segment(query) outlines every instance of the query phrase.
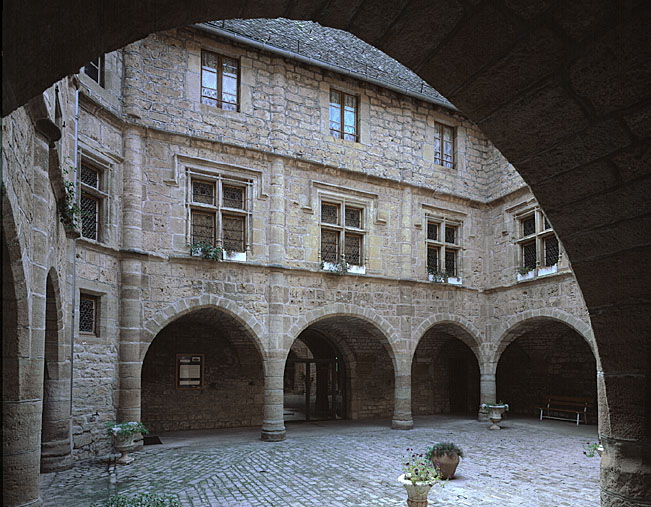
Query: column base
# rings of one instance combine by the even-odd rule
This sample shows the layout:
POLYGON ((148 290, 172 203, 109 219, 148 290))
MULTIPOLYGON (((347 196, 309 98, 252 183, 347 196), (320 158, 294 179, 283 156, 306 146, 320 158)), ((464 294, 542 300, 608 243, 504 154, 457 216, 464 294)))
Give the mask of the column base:
POLYGON ((261 433, 261 440, 268 442, 275 442, 284 441, 286 438, 286 429, 280 430, 267 430, 263 429, 261 433))
POLYGON ((62 456, 51 456, 41 455, 40 473, 45 473, 58 472, 72 468, 73 463, 74 461, 71 454, 69 454, 62 456))
POLYGON ((392 429, 401 430, 409 430, 413 429, 413 420, 392 420, 392 426, 391 424, 392 429))
POLYGON ((488 412, 487 410, 479 410, 478 412, 478 416, 477 420, 480 422, 487 422, 489 421, 488 412))

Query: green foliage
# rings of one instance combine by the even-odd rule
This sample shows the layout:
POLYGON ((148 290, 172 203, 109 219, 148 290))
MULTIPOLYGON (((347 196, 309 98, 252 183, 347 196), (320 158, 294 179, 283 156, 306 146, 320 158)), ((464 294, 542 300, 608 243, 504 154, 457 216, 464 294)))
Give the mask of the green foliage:
MULTIPOLYGON (((327 263, 332 265, 332 268, 326 270, 332 273, 339 275, 345 275, 348 271, 348 264, 342 256, 336 263, 327 263)), ((321 261, 321 269, 325 269, 325 261, 321 261)))
POLYGON ((190 245, 190 254, 193 256, 199 256, 206 259, 220 261, 223 259, 223 250, 221 247, 217 247, 205 241, 196 242, 190 245))
POLYGON ((408 455, 402 466, 405 479, 409 480, 413 483, 424 482, 431 484, 439 484, 443 485, 443 480, 438 467, 434 465, 428 457, 421 453, 417 453, 411 448, 407 448, 408 455))
POLYGON ((595 456, 595 454, 598 450, 602 450, 603 448, 601 442, 602 441, 600 441, 596 443, 592 443, 588 442, 583 446, 584 448, 583 454, 590 458, 595 456))
POLYGON ((124 495, 114 495, 102 503, 96 503, 91 507, 181 507, 181 503, 175 496, 147 493, 129 497, 124 495))
POLYGON ((432 282, 435 283, 447 283, 450 276, 449 275, 446 271, 437 271, 433 269, 428 269, 428 274, 432 276, 432 282))
POLYGON ((440 442, 428 448, 426 456, 429 460, 435 461, 431 458, 446 455, 452 458, 455 454, 462 458, 464 457, 462 449, 452 442, 440 442))
POLYGON ((519 274, 523 276, 527 274, 532 271, 534 269, 526 266, 522 266, 517 269, 518 274, 519 274))
POLYGON ((142 422, 133 422, 123 422, 119 424, 112 422, 107 424, 106 429, 107 435, 112 436, 120 435, 121 436, 127 436, 138 433, 144 434, 148 434, 149 432, 142 422))
MULTIPOLYGON (((64 179, 65 194, 64 199, 60 201, 58 206, 60 222, 62 223, 66 231, 77 231, 79 226, 79 221, 81 213, 81 209, 77 203, 75 196, 75 186, 73 182, 64 179)), ((64 168, 63 173, 68 174, 69 170, 65 169, 64 168)))

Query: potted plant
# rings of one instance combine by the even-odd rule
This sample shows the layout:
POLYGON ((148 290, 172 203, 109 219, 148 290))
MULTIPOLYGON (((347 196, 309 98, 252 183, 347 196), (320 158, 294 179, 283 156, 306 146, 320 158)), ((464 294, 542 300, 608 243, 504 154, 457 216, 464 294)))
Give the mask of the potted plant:
POLYGON ((584 445, 584 449, 583 453, 588 457, 594 457, 595 453, 596 453, 601 457, 604 449, 600 439, 597 443, 592 443, 588 442, 584 445))
POLYGON ((487 404, 485 403, 481 405, 481 408, 488 410, 489 418, 493 424, 488 429, 495 430, 499 430, 501 429, 498 423, 502 420, 502 414, 509 411, 509 405, 505 403, 500 402, 495 404, 487 404))
POLYGON ((445 479, 450 479, 454 478, 454 475, 460 460, 460 458, 463 458, 463 453, 462 449, 452 442, 440 442, 428 448, 426 456, 433 464, 439 468, 441 477, 445 479))
POLYGON ((408 496, 407 505, 411 507, 427 507, 428 503, 427 499, 430 489, 436 484, 444 485, 439 469, 425 455, 414 452, 413 448, 407 448, 408 455, 407 459, 403 462, 403 474, 399 476, 398 481, 405 487, 408 496))
POLYGON ((131 463, 135 458, 128 456, 128 452, 132 451, 134 447, 134 436, 137 434, 148 434, 149 432, 142 422, 133 422, 111 423, 107 424, 107 435, 112 436, 113 438, 113 444, 116 450, 121 453, 121 455, 117 462, 124 465, 131 463))

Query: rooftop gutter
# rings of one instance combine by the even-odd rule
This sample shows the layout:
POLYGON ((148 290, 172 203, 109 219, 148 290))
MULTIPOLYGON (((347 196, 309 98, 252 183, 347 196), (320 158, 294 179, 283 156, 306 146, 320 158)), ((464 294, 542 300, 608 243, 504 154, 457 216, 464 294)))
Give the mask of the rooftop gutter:
POLYGON ((351 77, 413 98, 440 106, 453 111, 458 111, 458 109, 448 102, 436 99, 432 97, 378 80, 360 73, 335 65, 318 60, 287 50, 283 49, 239 35, 230 31, 221 29, 209 24, 202 23, 193 25, 197 29, 250 46, 313 66, 351 77))

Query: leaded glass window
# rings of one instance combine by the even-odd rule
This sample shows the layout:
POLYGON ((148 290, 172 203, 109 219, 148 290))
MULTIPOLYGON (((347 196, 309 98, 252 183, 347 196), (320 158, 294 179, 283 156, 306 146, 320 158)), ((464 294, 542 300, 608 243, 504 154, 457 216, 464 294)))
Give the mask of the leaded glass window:
POLYGON ((427 239, 437 241, 438 239, 438 232, 440 225, 439 223, 429 222, 427 224, 427 239))
POLYGON ((89 239, 98 240, 99 219, 99 199, 82 191, 80 200, 81 232, 82 237, 89 239))
POLYGON ((531 235, 535 233, 535 217, 533 214, 532 216, 524 218, 522 221, 522 225, 523 235, 525 237, 531 235))
POLYGON ((104 85, 104 56, 101 56, 92 60, 87 64, 83 68, 83 72, 91 79, 103 87, 104 85))
POLYGON ((345 259, 347 263, 353 265, 358 266, 362 266, 362 236, 357 234, 353 234, 347 233, 345 236, 345 259))
POLYGON ((223 197, 223 206, 226 207, 236 209, 244 209, 244 193, 245 189, 241 187, 227 185, 223 185, 222 189, 223 197))
POLYGON ((337 225, 339 224, 339 206, 335 204, 326 203, 322 203, 321 210, 321 219, 322 223, 337 225))
POLYGON ((222 220, 222 230, 223 236, 222 241, 224 250, 231 252, 245 252, 245 236, 244 238, 245 224, 244 217, 240 216, 223 215, 222 220))
POLYGON ((96 189, 99 189, 99 171, 92 167, 82 163, 80 174, 80 178, 82 183, 96 189))
POLYGON ((215 183, 199 180, 192 180, 192 198, 193 202, 205 204, 214 205, 215 203, 215 183))
POLYGON ((210 245, 214 245, 215 233, 215 214, 196 211, 193 211, 191 215, 192 227, 192 243, 194 244, 205 243, 210 245))
POLYGON ((437 247, 429 246, 427 249, 427 269, 428 273, 437 273, 439 270, 439 264, 438 260, 439 256, 439 248, 437 247))
POLYGON ((544 244, 545 266, 550 267, 558 263, 559 255, 559 246, 558 239, 554 236, 549 236, 544 239, 544 244))
POLYGON ((201 102, 205 104, 215 106, 222 109, 233 111, 238 111, 239 67, 239 60, 203 50, 202 55, 201 88, 201 102))
POLYGON ((456 227, 446 226, 445 229, 445 242, 448 243, 452 244, 456 244, 456 227))
POLYGON ((325 262, 337 263, 339 259, 339 232, 326 229, 321 229, 321 260, 325 262))
POLYGON ((537 261, 536 248, 536 241, 532 241, 527 243, 522 246, 523 260, 523 266, 528 268, 532 270, 536 268, 537 261))
POLYGON ((95 335, 96 331, 97 297, 82 294, 80 297, 79 308, 79 331, 83 333, 91 333, 95 335))
POLYGON ((448 276, 455 277, 457 276, 457 254, 456 250, 446 249, 445 256, 445 271, 448 276))
POLYGON ((330 134, 335 137, 352 141, 357 141, 357 129, 358 105, 357 97, 335 90, 330 90, 329 123, 330 134))
POLYGON ((435 124, 434 145, 434 162, 445 167, 454 168, 454 128, 438 123, 435 124))
POLYGON ((362 227, 362 210, 358 208, 354 208, 346 206, 345 211, 345 224, 347 227, 360 228, 362 227))

